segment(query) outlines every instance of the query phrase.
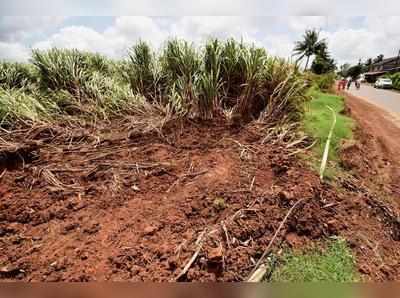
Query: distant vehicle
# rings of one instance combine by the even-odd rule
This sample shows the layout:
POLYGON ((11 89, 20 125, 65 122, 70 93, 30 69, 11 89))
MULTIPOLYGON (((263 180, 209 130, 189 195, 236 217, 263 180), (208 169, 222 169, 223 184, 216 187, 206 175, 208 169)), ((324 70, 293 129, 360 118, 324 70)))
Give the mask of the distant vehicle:
POLYGON ((393 87, 392 80, 388 78, 378 78, 374 85, 375 88, 387 88, 389 89, 393 87))

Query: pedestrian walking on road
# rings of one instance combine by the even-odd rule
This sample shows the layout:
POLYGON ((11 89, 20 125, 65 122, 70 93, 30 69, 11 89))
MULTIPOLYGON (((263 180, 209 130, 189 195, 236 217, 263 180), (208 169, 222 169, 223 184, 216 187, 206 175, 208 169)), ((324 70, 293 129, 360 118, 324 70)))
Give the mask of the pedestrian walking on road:
POLYGON ((349 90, 351 86, 352 80, 350 77, 347 81, 347 90, 349 90))
POLYGON ((347 83, 346 79, 342 77, 339 81, 338 84, 338 91, 344 90, 346 87, 346 83, 347 83))
POLYGON ((357 79, 355 82, 355 87, 356 85, 357 90, 360 89, 361 83, 361 79, 357 79))

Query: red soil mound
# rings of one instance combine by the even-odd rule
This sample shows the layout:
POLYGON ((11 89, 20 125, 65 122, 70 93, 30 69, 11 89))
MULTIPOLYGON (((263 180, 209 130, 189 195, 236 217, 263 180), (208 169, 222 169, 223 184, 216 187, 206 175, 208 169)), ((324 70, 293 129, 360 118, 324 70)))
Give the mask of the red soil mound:
MULTIPOLYGON (((233 128, 222 125, 210 126, 191 123, 180 128, 172 127, 166 130, 163 137, 154 134, 132 135, 122 128, 92 128, 84 130, 71 130, 67 136, 54 129, 29 132, 31 141, 40 142, 29 151, 13 151, 22 162, 15 162, 15 167, 3 166, 0 188, 0 278, 10 280, 47 281, 130 280, 170 281, 176 278, 198 247, 195 242, 202 235, 207 235, 198 256, 188 271, 180 280, 195 281, 215 280, 224 281, 240 281, 247 277, 290 207, 301 198, 307 199, 289 219, 275 246, 287 245, 297 247, 335 235, 340 235, 348 240, 356 256, 359 270, 367 279, 380 280, 400 279, 398 240, 398 229, 391 211, 353 181, 343 181, 340 191, 328 184, 321 184, 317 175, 305 167, 293 156, 289 157, 284 146, 277 144, 260 144, 261 136, 255 128, 233 128)), ((20 134, 14 137, 14 142, 27 143, 20 134)))

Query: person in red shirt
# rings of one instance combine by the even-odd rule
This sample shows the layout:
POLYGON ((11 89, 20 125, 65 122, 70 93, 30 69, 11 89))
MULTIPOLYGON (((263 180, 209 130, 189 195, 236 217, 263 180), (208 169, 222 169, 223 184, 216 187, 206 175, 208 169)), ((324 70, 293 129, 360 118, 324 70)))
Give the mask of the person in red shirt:
POLYGON ((344 90, 347 84, 347 80, 344 78, 342 78, 338 83, 338 91, 344 90))

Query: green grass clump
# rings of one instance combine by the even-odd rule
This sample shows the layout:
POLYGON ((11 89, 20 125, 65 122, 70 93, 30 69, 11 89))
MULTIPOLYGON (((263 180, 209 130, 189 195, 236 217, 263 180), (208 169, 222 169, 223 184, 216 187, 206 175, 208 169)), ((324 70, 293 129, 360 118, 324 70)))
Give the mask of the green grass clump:
POLYGON ((336 78, 336 74, 332 72, 325 74, 317 74, 310 72, 306 72, 305 75, 306 78, 310 83, 312 85, 316 88, 325 92, 327 92, 331 91, 334 86, 336 78))
POLYGON ((35 83, 35 76, 37 75, 33 66, 29 64, 25 63, 9 62, 4 61, 0 63, 0 86, 6 89, 17 88, 22 88, 27 89, 30 85, 35 83))
POLYGON ((52 113, 56 111, 58 105, 46 98, 42 98, 38 100, 39 97, 32 94, 25 93, 23 89, 4 89, 0 87, 0 126, 9 126, 18 121, 32 122, 41 122, 51 119, 52 113))
POLYGON ((350 118, 342 114, 345 106, 343 97, 321 92, 315 89, 311 89, 308 94, 313 98, 308 104, 303 122, 305 132, 317 140, 317 145, 314 147, 319 157, 322 156, 324 148, 332 123, 333 118, 332 113, 326 106, 330 106, 337 114, 337 121, 333 133, 329 154, 329 160, 333 160, 335 161, 339 160, 338 153, 341 141, 343 140, 352 138, 352 132, 354 125, 354 121, 350 118))
POLYGON ((351 251, 347 246, 345 241, 341 239, 339 239, 329 242, 326 249, 317 249, 307 252, 293 253, 293 252, 285 254, 282 259, 282 265, 277 268, 273 273, 271 279, 272 281, 287 282, 350 282, 358 280, 357 274, 355 268, 355 261, 351 251))

